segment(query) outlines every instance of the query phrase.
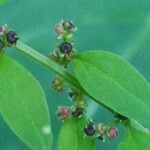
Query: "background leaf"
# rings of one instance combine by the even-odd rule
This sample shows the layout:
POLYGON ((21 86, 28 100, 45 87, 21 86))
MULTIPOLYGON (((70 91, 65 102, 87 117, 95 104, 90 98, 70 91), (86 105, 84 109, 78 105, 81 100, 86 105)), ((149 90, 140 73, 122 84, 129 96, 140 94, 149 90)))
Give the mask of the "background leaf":
POLYGON ((99 102, 109 107, 115 111, 131 119, 135 120, 143 125, 147 128, 150 128, 150 100, 149 102, 150 96, 150 86, 148 83, 137 70, 115 54, 104 51, 90 51, 79 55, 73 60, 72 64, 77 78, 85 90, 86 91, 99 102))
POLYGON ((51 142, 51 131, 50 122, 47 104, 46 103, 46 99, 43 91, 41 87, 35 78, 22 66, 12 59, 11 59, 4 54, 1 54, 0 57, 0 111, 5 120, 9 126, 23 142, 25 142, 31 149, 42 150, 46 150, 50 148, 51 142))
POLYGON ((118 149, 121 150, 128 150, 126 149, 131 150, 149 150, 150 148, 150 134, 142 133, 144 132, 139 131, 132 127, 126 127, 126 135, 123 141, 123 142, 120 143, 118 149))
POLYGON ((87 122, 87 120, 83 117, 79 119, 77 118, 71 118, 67 120, 65 120, 63 124, 60 132, 58 141, 57 150, 95 150, 95 140, 91 138, 84 137, 84 128, 87 122))

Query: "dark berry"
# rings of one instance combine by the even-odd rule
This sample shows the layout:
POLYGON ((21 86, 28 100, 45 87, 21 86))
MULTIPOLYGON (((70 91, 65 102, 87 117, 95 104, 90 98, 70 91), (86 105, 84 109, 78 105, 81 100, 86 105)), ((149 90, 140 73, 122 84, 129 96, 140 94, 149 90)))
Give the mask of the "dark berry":
POLYGON ((18 39, 17 35, 15 31, 9 31, 7 34, 7 41, 11 44, 15 44, 16 43, 18 39))
POLYGON ((59 47, 60 52, 64 53, 68 53, 67 54, 71 52, 72 50, 72 44, 68 42, 63 42, 59 47))
POLYGON ((2 41, 0 41, 0 49, 1 51, 4 47, 4 43, 3 45, 2 41))
POLYGON ((91 122, 84 127, 84 131, 87 136, 93 136, 95 133, 94 125, 93 122, 91 122))
POLYGON ((63 27, 67 30, 71 31, 72 30, 75 28, 72 22, 66 21, 63 22, 63 27))
POLYGON ((84 109, 81 107, 77 107, 72 113, 73 116, 76 117, 81 117, 83 113, 84 109))

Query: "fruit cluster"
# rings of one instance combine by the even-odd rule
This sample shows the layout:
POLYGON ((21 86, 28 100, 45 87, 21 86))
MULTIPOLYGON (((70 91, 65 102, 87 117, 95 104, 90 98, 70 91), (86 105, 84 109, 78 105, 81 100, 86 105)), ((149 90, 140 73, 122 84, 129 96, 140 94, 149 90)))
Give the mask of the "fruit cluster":
POLYGON ((98 138, 98 139, 103 141, 103 142, 107 139, 111 140, 111 139, 116 137, 118 133, 118 132, 117 128, 109 126, 110 125, 104 125, 101 123, 100 123, 97 125, 96 125, 92 122, 88 123, 84 128, 84 132, 86 136, 98 138))
MULTIPOLYGON (((102 123, 96 124, 92 121, 86 117, 85 107, 85 103, 83 99, 83 93, 77 89, 74 88, 69 86, 69 88, 71 92, 69 92, 69 98, 74 102, 73 106, 69 107, 68 106, 58 107, 57 114, 58 118, 64 121, 69 118, 74 117, 79 119, 83 117, 83 116, 87 118, 87 120, 90 120, 83 129, 84 134, 86 137, 95 138, 104 141, 108 139, 111 140, 111 139, 116 137, 118 133, 118 131, 116 127, 109 125, 103 125, 102 123)), ((57 34, 60 41, 56 50, 53 51, 50 56, 55 62, 61 65, 66 68, 67 68, 68 63, 72 60, 75 55, 75 51, 73 47, 73 32, 77 31, 73 23, 69 21, 62 21, 56 26, 55 31, 57 34)), ((65 89, 64 78, 63 80, 58 74, 52 83, 53 88, 57 91, 59 92, 63 92, 65 89)), ((118 119, 119 119, 117 116, 115 117, 118 119)))
POLYGON ((59 41, 60 41, 57 47, 58 48, 54 50, 50 55, 50 56, 54 61, 63 66, 66 68, 68 64, 73 58, 75 54, 75 50, 73 48, 73 42, 74 44, 73 38, 73 34, 76 30, 77 29, 74 25, 73 22, 67 21, 62 21, 56 26, 55 31, 58 36, 59 41))
MULTIPOLYGON (((92 121, 88 121, 90 122, 84 127, 84 135, 87 137, 96 138, 103 141, 103 142, 107 140, 107 139, 111 140, 111 139, 116 137, 118 133, 118 129, 117 128, 110 125, 105 125, 101 123, 97 124, 97 125, 92 122, 92 121)), ((80 118, 85 114, 85 112, 84 107, 72 107, 74 108, 70 107, 64 106, 62 107, 58 107, 57 116, 58 114, 59 119, 63 120, 63 121, 71 117, 80 118)))
POLYGON ((58 107, 58 109, 57 113, 58 117, 62 120, 64 120, 71 117, 72 116, 77 118, 81 118, 83 116, 84 112, 84 108, 82 107, 75 107, 71 108, 66 106, 62 107, 58 107))

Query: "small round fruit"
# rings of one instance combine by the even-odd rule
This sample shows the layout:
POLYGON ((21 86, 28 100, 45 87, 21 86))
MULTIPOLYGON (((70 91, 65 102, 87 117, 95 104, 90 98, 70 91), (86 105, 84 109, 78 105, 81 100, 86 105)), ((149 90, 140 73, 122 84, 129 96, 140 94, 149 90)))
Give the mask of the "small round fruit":
POLYGON ((72 113, 73 116, 78 118, 82 116, 84 109, 81 107, 77 107, 72 113))
POLYGON ((91 122, 85 126, 84 129, 84 133, 88 136, 94 136, 95 132, 95 130, 93 122, 91 122))
POLYGON ((17 35, 15 31, 9 31, 7 34, 7 41, 11 44, 15 44, 16 43, 18 39, 17 35))
POLYGON ((64 53, 68 53, 67 54, 71 52, 72 51, 72 47, 73 47, 71 43, 67 42, 63 42, 59 47, 60 52, 64 53))

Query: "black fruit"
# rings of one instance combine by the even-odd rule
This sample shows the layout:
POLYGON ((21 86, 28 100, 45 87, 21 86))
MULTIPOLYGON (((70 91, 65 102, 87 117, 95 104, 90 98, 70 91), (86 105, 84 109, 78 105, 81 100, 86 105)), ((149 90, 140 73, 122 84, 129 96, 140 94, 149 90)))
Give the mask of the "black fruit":
POLYGON ((84 127, 84 131, 87 136, 93 136, 95 133, 94 125, 93 122, 91 122, 84 127))
POLYGON ((71 52, 72 50, 72 44, 68 42, 63 42, 59 47, 60 52, 64 53, 68 53, 67 54, 71 52))
POLYGON ((18 39, 17 35, 15 31, 9 31, 7 34, 7 41, 11 44, 15 44, 16 43, 18 39))
POLYGON ((84 109, 80 107, 77 107, 72 113, 72 114, 74 117, 78 117, 82 116, 84 109))

